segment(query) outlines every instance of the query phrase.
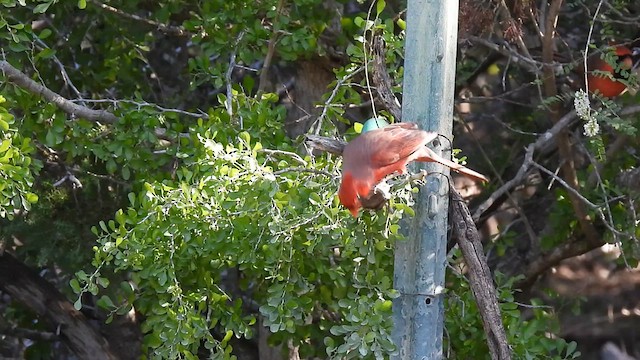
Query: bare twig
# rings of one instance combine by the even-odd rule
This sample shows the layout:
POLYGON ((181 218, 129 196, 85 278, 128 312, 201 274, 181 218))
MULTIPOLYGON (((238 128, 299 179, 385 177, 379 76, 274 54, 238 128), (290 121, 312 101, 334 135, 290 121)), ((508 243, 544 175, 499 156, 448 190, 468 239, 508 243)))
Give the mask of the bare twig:
MULTIPOLYGON (((613 236, 614 241, 619 247, 622 258, 627 268, 631 269, 621 242, 620 237, 622 236, 630 238, 632 236, 619 232, 616 228, 614 221, 615 221, 610 206, 610 201, 607 195, 607 191, 600 175, 600 171, 597 166, 597 162, 594 156, 588 152, 584 145, 580 144, 581 148, 588 156, 591 163, 594 167, 593 175, 594 173, 597 180, 596 180, 599 188, 605 201, 603 206, 605 211, 601 210, 603 209, 598 207, 597 211, 602 221, 611 232, 613 236)), ((635 231, 631 229, 630 233, 634 233, 635 231)))
MULTIPOLYGON (((612 6, 609 2, 605 0, 600 2, 603 3, 607 6, 608 10, 609 11, 613 13, 621 19, 623 23, 627 23, 635 25, 637 25, 640 20, 640 16, 632 17, 627 16, 624 14, 614 6, 612 6)), ((593 19, 595 20, 596 18, 594 15, 593 19)), ((607 20, 610 21, 612 20, 607 20)))
MULTIPOLYGON (((64 66, 57 56, 54 54, 51 58, 56 64, 59 68, 63 79, 66 85, 72 90, 76 97, 80 98, 83 96, 71 80, 64 66)), ((44 41, 39 38, 35 38, 36 43, 43 49, 50 49, 44 41)), ((82 103, 80 104, 84 106, 86 104, 82 103)))
POLYGON ((263 92, 267 82, 269 71, 275 51, 275 46, 278 40, 280 34, 277 27, 277 21, 278 21, 284 5, 285 1, 283 0, 279 0, 276 10, 276 14, 272 26, 272 33, 268 45, 267 53, 263 64, 259 79, 259 83, 257 93, 259 95, 263 92))
MULTIPOLYGON (((612 144, 610 144, 605 153, 605 159, 609 159, 621 150, 624 149, 625 144, 630 140, 630 136, 623 134, 619 134, 612 144)), ((604 162, 599 162, 595 161, 594 164, 594 171, 590 175, 587 181, 587 187, 591 188, 595 186, 598 181, 599 174, 602 170, 604 166, 604 162)))
MULTIPOLYGON (((244 29, 238 35, 235 42, 230 58, 229 66, 227 70, 225 78, 226 80, 226 100, 225 105, 228 115, 233 118, 233 107, 232 102, 233 98, 232 83, 232 76, 236 63, 237 49, 238 45, 245 33, 244 29)), ((239 122, 240 128, 243 129, 243 124, 242 117, 240 117, 239 122)))
MULTIPOLYGON (((504 185, 502 178, 482 146, 473 132, 467 121, 463 117, 463 124, 467 130, 467 131, 479 150, 486 163, 489 165, 495 176, 497 180, 502 185, 504 185)), ((516 209, 519 215, 523 222, 528 235, 532 243, 536 241, 537 237, 530 222, 522 208, 516 199, 512 195, 509 191, 506 194, 511 201, 513 205, 516 209)))
POLYGON ((63 184, 64 182, 69 181, 72 185, 74 189, 77 188, 82 188, 83 186, 79 179, 73 174, 70 172, 68 170, 64 177, 52 184, 53 187, 57 187, 63 184))
POLYGON ((572 122, 576 120, 576 115, 574 111, 572 111, 565 115, 550 129, 538 137, 536 141, 528 145, 526 148, 524 160, 516 175, 495 191, 477 208, 473 215, 474 221, 477 221, 484 212, 499 198, 514 187, 522 183, 526 177, 529 169, 533 160, 533 156, 534 152, 546 146, 566 127, 572 122))
POLYGON ((209 119, 209 115, 200 109, 198 113, 172 108, 166 108, 156 104, 143 101, 139 101, 124 99, 84 99, 74 99, 68 100, 72 102, 89 103, 110 103, 115 106, 119 106, 121 104, 129 104, 137 106, 139 110, 144 107, 151 107, 161 112, 176 113, 187 116, 192 117, 205 119, 209 119))
POLYGON ((0 59, 0 70, 4 74, 8 81, 34 94, 41 96, 46 100, 52 103, 69 115, 74 116, 95 122, 114 123, 118 121, 118 118, 110 112, 105 110, 94 110, 74 103, 29 78, 27 75, 14 67, 6 61, 0 59))
MULTIPOLYGON (((563 116, 555 125, 546 132, 539 136, 537 140, 526 147, 524 160, 515 176, 491 194, 483 203, 479 205, 473 215, 474 221, 477 221, 488 208, 499 198, 507 192, 523 182, 527 174, 533 163, 533 156, 534 152, 546 147, 557 137, 560 131, 577 119, 574 110, 563 116)), ((538 276, 552 266, 567 258, 579 255, 599 247, 606 242, 600 237, 597 241, 592 243, 575 239, 572 241, 564 243, 549 251, 537 257, 536 260, 529 264, 522 273, 526 277, 514 285, 517 288, 523 288, 528 286, 533 283, 538 276)), ((640 113, 640 105, 632 105, 620 111, 620 116, 625 116, 640 113)), ((617 231, 605 220, 603 211, 598 211, 598 215, 602 218, 604 224, 611 231, 617 231)), ((633 237, 634 233, 629 235, 633 237)))
POLYGON ((9 329, 0 328, 0 334, 11 337, 16 338, 23 338, 40 341, 52 341, 59 340, 59 336, 56 334, 51 332, 39 331, 23 328, 7 328, 9 329))
POLYGON ((164 24, 148 19, 139 16, 134 14, 128 13, 113 7, 102 3, 96 0, 90 0, 90 2, 99 7, 105 10, 115 14, 121 17, 136 21, 141 22, 156 28, 163 33, 172 35, 181 36, 187 35, 188 33, 185 29, 179 26, 173 26, 164 24))
MULTIPOLYGON (((535 142, 531 143, 526 147, 524 159, 518 171, 514 177, 492 193, 483 203, 479 205, 473 215, 474 220, 477 221, 481 216, 496 200, 516 186, 520 185, 525 179, 533 161, 533 156, 534 152, 542 149, 548 146, 558 135, 562 130, 569 126, 572 122, 576 120, 576 116, 575 111, 571 111, 563 116, 554 126, 539 136, 535 142)), ((625 108, 620 112, 620 116, 625 116, 640 113, 640 105, 635 105, 625 108)))
MULTIPOLYGON (((588 94, 589 91, 588 84, 588 66, 587 62, 588 58, 589 46, 592 38, 593 28, 594 30, 595 21, 592 21, 589 29, 587 41, 586 40, 583 61, 583 68, 585 69, 584 74, 584 82, 585 90, 588 94)), ((600 0, 599 2, 592 20, 596 20, 604 0, 600 0)), ((588 112, 590 113, 592 107, 588 107, 588 112)))
POLYGON ((549 170, 543 166, 534 161, 530 164, 536 168, 550 176, 556 181, 562 185, 569 193, 571 193, 585 204, 591 208, 596 209, 600 207, 594 204, 576 190, 560 177, 553 172, 549 170))
POLYGON ((304 166, 307 166, 307 162, 301 157, 297 154, 292 152, 282 150, 266 149, 261 149, 257 152, 268 154, 266 155, 282 155, 287 156, 291 158, 299 163, 304 166))
POLYGON ((475 36, 469 36, 468 40, 474 43, 482 45, 490 49, 508 57, 512 59, 513 62, 532 73, 540 73, 541 68, 544 64, 540 62, 527 57, 520 54, 514 49, 512 49, 509 45, 505 43, 501 45, 495 43, 479 37, 475 36))
POLYGON ((336 84, 330 95, 325 102, 323 109, 321 113, 315 122, 317 123, 315 131, 315 135, 318 135, 322 126, 322 121, 327 115, 328 108, 330 107, 333 100, 337 95, 338 91, 344 84, 346 82, 356 75, 363 71, 362 67, 353 71, 349 74, 345 76, 341 79, 337 80, 336 84))
POLYGON ((336 176, 326 171, 309 168, 296 167, 292 167, 290 168, 286 168, 278 170, 273 172, 274 175, 280 175, 286 173, 293 172, 312 173, 322 175, 332 178, 336 176))

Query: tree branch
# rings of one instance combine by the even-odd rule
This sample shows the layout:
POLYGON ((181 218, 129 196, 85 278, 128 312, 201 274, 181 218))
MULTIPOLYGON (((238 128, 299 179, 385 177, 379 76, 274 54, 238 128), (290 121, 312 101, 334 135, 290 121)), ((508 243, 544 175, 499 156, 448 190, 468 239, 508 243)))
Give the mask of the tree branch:
POLYGON ((391 86, 392 82, 385 65, 384 41, 382 36, 375 36, 373 42, 373 55, 372 80, 385 107, 397 122, 401 121, 401 117, 402 113, 399 101, 394 94, 391 86))
POLYGON ((474 221, 477 221, 482 215, 496 200, 516 186, 522 183, 526 177, 533 161, 533 155, 536 150, 539 150, 548 145, 557 137, 560 132, 576 120, 576 116, 575 111, 571 111, 562 117, 554 126, 544 133, 539 136, 537 140, 526 147, 525 156, 524 160, 515 176, 514 177, 492 193, 476 210, 473 215, 474 221))
POLYGON ((457 241, 469 270, 468 274, 470 285, 478 306, 487 338, 488 346, 493 360, 506 360, 511 359, 511 352, 502 322, 495 288, 490 270, 488 266, 478 232, 470 213, 461 196, 455 189, 450 188, 451 221, 453 234, 457 241))
POLYGON ((0 59, 0 71, 4 74, 8 81, 20 87, 29 92, 42 97, 47 101, 51 102, 63 111, 70 115, 85 119, 94 122, 110 123, 111 124, 117 122, 118 118, 113 114, 105 110, 95 110, 74 103, 54 92, 42 85, 34 81, 25 74, 11 65, 6 61, 0 59))
POLYGON ((320 175, 324 175, 333 179, 334 175, 326 171, 309 168, 297 167, 292 167, 290 168, 286 168, 278 170, 273 172, 274 175, 279 175, 290 172, 311 173, 320 175))
MULTIPOLYGON (((537 140, 529 144, 525 149, 525 158, 518 171, 514 177, 492 193, 483 203, 479 205, 473 215, 474 221, 477 221, 482 215, 496 200, 516 186, 521 184, 525 179, 532 164, 534 152, 545 148, 551 144, 559 134, 563 130, 569 126, 572 122, 576 120, 576 116, 575 111, 571 111, 563 116, 555 125, 537 138, 537 140)), ((620 116, 626 116, 640 113, 640 105, 634 105, 623 109, 620 113, 620 116)))
POLYGON ((278 30, 276 25, 282 12, 284 5, 284 0, 279 0, 276 9, 275 15, 272 26, 272 32, 271 37, 268 44, 267 52, 260 74, 257 93, 258 96, 263 93, 268 80, 269 69, 270 69, 274 54, 275 54, 275 47, 278 40, 280 34, 278 30))
POLYGON ((16 301, 37 314, 47 319, 54 329, 58 328, 60 339, 81 359, 108 360, 114 360, 118 357, 113 353, 107 341, 92 327, 82 313, 74 309, 73 305, 51 284, 45 280, 32 270, 5 251, 0 251, 0 288, 16 301))
POLYGON ((38 331, 30 329, 20 328, 0 328, 0 334, 11 337, 16 338, 24 338, 39 341, 52 341, 59 340, 59 337, 55 333, 38 331))
POLYGON ((584 241, 587 239, 576 239, 573 241, 566 242, 561 244, 547 252, 540 254, 534 261, 530 263, 522 273, 524 275, 524 279, 518 281, 514 284, 514 288, 518 288, 522 289, 531 286, 539 276, 553 266, 557 265, 561 261, 568 258, 580 255, 595 249, 607 243, 603 239, 599 238, 597 242, 584 241))
POLYGON ((179 26, 173 26, 167 25, 145 18, 141 17, 137 15, 128 13, 108 5, 102 3, 96 0, 90 0, 90 2, 106 11, 113 13, 124 18, 141 22, 156 28, 163 33, 171 35, 180 36, 184 36, 189 34, 185 29, 179 26))
POLYGON ((327 137, 317 135, 307 134, 306 137, 305 142, 308 147, 336 155, 342 155, 343 150, 347 143, 345 141, 327 137))

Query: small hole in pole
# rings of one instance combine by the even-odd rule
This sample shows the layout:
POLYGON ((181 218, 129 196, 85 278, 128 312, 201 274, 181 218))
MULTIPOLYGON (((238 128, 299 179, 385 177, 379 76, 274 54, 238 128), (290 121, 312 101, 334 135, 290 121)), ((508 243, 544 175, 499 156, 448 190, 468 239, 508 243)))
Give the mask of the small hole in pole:
POLYGON ((426 305, 430 305, 432 301, 431 298, 432 297, 426 297, 425 302, 426 305))

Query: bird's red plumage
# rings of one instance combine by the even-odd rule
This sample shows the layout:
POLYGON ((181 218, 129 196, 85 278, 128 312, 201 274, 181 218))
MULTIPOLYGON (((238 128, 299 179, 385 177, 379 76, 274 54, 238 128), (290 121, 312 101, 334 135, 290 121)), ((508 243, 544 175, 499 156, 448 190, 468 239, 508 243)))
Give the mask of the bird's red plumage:
MULTIPOLYGON (((623 93, 627 87, 624 83, 617 81, 616 77, 620 77, 619 75, 615 75, 614 68, 601 58, 599 57, 594 57, 590 59, 588 66, 589 70, 587 75, 587 79, 590 92, 596 92, 596 89, 603 97, 614 97, 623 93), (594 70, 605 72, 609 72, 611 74, 611 78, 602 74, 594 73, 594 70)), ((631 50, 624 46, 617 46, 614 51, 618 57, 618 62, 621 68, 628 70, 632 67, 633 63, 631 50)))
POLYGON ((394 173, 402 174, 406 172, 406 164, 412 161, 435 161, 469 176, 486 181, 486 177, 463 166, 442 158, 425 146, 437 137, 437 134, 420 130, 416 124, 410 123, 396 123, 382 128, 370 131, 359 136, 347 144, 343 152, 343 161, 342 182, 338 193, 341 204, 348 208, 355 217, 362 206, 360 199, 368 198, 374 186, 388 176, 394 173))

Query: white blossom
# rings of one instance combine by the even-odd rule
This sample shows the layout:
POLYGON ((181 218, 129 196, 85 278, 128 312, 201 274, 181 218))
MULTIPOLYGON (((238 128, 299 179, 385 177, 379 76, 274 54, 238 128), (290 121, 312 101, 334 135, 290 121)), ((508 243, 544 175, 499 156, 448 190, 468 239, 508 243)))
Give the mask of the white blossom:
POLYGON ((591 109, 588 94, 584 90, 580 89, 581 90, 576 91, 574 99, 574 105, 576 113, 579 117, 585 121, 589 121, 591 117, 591 109))
POLYGON ((599 134, 599 125, 596 119, 595 118, 591 118, 585 123, 584 128, 584 134, 589 137, 591 137, 595 136, 599 134))
POLYGON ((587 93, 583 90, 578 90, 575 94, 574 101, 574 105, 576 113, 581 119, 585 121, 584 128, 584 134, 589 137, 592 137, 598 135, 600 130, 599 125, 597 121, 597 116, 598 112, 592 109, 591 108, 589 98, 587 93))

